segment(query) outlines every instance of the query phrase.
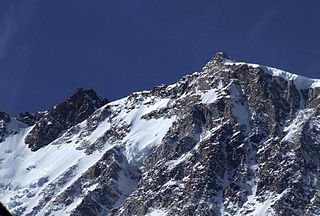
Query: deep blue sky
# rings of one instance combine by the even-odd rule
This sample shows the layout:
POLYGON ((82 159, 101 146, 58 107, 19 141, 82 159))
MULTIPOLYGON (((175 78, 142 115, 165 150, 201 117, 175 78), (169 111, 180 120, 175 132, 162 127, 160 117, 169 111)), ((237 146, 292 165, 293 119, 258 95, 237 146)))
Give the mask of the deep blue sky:
POLYGON ((235 59, 269 65, 314 78, 320 78, 320 1, 316 0, 300 1, 280 0, 267 1, 245 0, 123 0, 54 0, 30 0, 26 1, 10 0, 0 0, 0 109, 15 114, 19 112, 44 110, 61 101, 68 96, 78 87, 93 88, 101 95, 110 99, 117 99, 139 90, 149 89, 157 85, 175 83, 181 76, 197 71, 218 51, 225 51, 235 59))

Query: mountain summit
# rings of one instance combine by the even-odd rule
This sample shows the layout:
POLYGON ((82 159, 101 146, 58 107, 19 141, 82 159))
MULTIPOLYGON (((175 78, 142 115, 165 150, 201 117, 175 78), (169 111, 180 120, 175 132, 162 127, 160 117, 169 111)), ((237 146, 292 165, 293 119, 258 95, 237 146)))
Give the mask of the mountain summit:
POLYGON ((179 215, 284 215, 320 215, 320 80, 310 79, 270 67, 234 61, 224 53, 218 53, 198 72, 185 76, 175 84, 158 86, 151 90, 133 93, 127 97, 111 102, 103 100, 90 91, 80 90, 66 101, 43 113, 35 114, 23 114, 14 118, 1 113, 0 118, 0 143, 0 199, 14 215, 179 215))

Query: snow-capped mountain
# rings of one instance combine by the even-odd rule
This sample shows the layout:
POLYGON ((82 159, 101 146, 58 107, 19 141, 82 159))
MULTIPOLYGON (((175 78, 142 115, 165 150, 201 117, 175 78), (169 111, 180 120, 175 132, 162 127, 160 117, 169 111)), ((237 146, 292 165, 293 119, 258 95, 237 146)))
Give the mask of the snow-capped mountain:
POLYGON ((270 67, 233 61, 225 53, 218 53, 200 71, 184 77, 176 83, 168 86, 162 85, 149 91, 137 92, 125 98, 111 102, 97 96, 93 90, 79 90, 64 102, 47 111, 33 114, 23 113, 16 117, 0 112, 0 200, 15 215, 198 215, 320 215, 320 80, 310 79, 270 67))

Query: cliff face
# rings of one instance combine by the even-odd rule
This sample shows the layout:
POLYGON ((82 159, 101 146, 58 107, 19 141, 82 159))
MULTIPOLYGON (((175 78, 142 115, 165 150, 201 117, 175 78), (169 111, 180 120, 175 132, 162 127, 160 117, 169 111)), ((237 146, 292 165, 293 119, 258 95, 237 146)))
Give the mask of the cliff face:
POLYGON ((231 61, 225 53, 218 53, 200 72, 185 76, 175 84, 167 86, 163 85, 152 90, 135 93, 125 98, 103 105, 101 100, 98 105, 87 104, 85 97, 78 100, 68 99, 67 105, 58 105, 31 124, 19 128, 16 134, 5 135, 0 146, 1 158, 0 199, 16 215, 155 215, 320 215, 320 113, 319 109, 320 81, 306 78, 268 67, 231 61), (9 164, 17 168, 14 172, 8 168, 9 164))

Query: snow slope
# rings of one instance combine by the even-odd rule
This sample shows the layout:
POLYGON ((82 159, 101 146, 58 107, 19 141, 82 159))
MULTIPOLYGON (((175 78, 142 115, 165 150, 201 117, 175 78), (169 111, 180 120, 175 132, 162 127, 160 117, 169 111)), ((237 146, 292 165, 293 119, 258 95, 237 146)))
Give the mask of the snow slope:
MULTIPOLYGON (((0 201, 6 204, 11 211, 17 214, 24 214, 32 211, 32 208, 38 204, 44 190, 53 182, 63 178, 66 172, 70 171, 70 167, 74 169, 64 185, 59 188, 55 188, 54 196, 58 196, 71 185, 86 171, 98 161, 108 149, 112 148, 116 145, 120 146, 124 146, 123 154, 126 156, 129 163, 141 164, 143 160, 154 147, 160 144, 161 140, 171 125, 175 118, 165 118, 145 120, 140 118, 145 114, 167 106, 169 99, 161 99, 155 98, 151 104, 144 105, 142 100, 140 106, 132 109, 128 109, 128 97, 114 102, 113 102, 99 109, 92 115, 98 115, 105 109, 111 106, 112 111, 118 114, 113 119, 107 118, 100 122, 93 132, 87 132, 87 120, 72 128, 66 132, 57 140, 35 152, 31 151, 24 142, 24 138, 33 127, 19 128, 17 134, 7 137, 4 142, 0 144, 0 201), (130 129, 124 138, 116 143, 105 143, 101 149, 97 150, 90 154, 85 153, 85 149, 81 148, 84 140, 88 143, 93 143, 103 136, 114 124, 124 124, 130 125, 130 129), (77 132, 70 137, 70 132, 76 128, 77 132), (87 133, 86 137, 81 135, 87 133)), ((72 206, 75 207, 82 201, 78 199, 74 204, 58 214, 63 215, 72 212, 72 206)), ((88 189, 88 191, 93 190, 94 186, 88 189)), ((126 183, 120 182, 121 186, 126 183)), ((129 191, 133 189, 128 188, 129 191)))

